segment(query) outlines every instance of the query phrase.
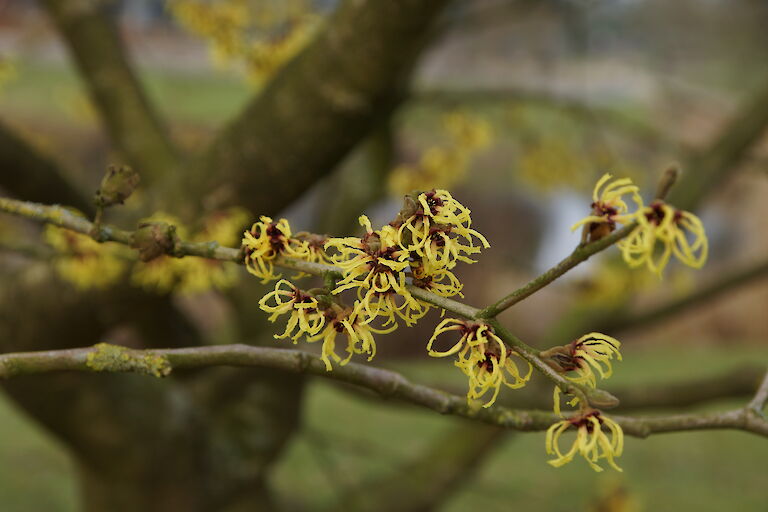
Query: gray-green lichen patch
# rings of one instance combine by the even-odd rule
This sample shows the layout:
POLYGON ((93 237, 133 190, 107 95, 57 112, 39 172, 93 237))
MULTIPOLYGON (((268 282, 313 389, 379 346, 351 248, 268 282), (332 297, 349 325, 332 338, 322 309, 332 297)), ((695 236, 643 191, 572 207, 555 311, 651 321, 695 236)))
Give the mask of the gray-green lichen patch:
POLYGON ((100 372, 130 372, 162 377, 169 375, 172 369, 171 364, 165 356, 141 352, 106 343, 100 343, 94 346, 94 350, 86 355, 86 364, 90 369, 100 372))

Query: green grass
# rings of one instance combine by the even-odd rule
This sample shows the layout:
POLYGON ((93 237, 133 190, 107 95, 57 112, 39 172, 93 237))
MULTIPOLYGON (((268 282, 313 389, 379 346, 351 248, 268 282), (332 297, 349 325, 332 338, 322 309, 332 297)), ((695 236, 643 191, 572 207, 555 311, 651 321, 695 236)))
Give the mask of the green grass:
MULTIPOLYGON (((764 486, 768 475, 768 443, 763 439, 741 432, 724 431, 658 435, 645 440, 628 438, 625 454, 619 461, 625 473, 594 473, 580 459, 559 470, 546 465, 542 433, 515 434, 504 441, 479 474, 458 491, 445 508, 447 512, 481 509, 487 512, 517 510, 558 511, 585 510, 597 494, 609 487, 622 484, 642 510, 696 510, 700 512, 730 510, 765 512, 768 499, 764 486)), ((419 450, 456 421, 418 409, 364 401, 318 379, 309 388, 304 414, 307 430, 293 441, 272 476, 275 487, 295 500, 337 508, 339 491, 343 485, 359 485, 377 476, 393 474, 402 461, 418 456, 419 450)), ((0 494, 3 512, 26 512, 32 510, 75 511, 78 503, 73 466, 63 449, 5 400, 0 400, 0 494)), ((661 382, 716 373, 746 362, 768 362, 768 350, 756 348, 663 348, 658 346, 627 351, 612 381, 619 386, 641 381, 661 382)), ((451 366, 436 360, 396 365, 414 380, 430 381, 456 376, 451 366)), ((724 408, 735 404, 719 404, 724 408)))
POLYGON ((73 464, 64 448, 20 411, 2 394, 0 398, 0 456, 0 509, 6 512, 52 511, 76 511, 78 500, 73 464))
MULTIPOLYGON (((543 433, 516 434, 505 441, 476 478, 462 488, 444 509, 449 512, 479 509, 486 511, 530 510, 557 511, 585 510, 595 497, 606 489, 620 485, 627 489, 630 497, 642 510, 765 511, 768 500, 764 487, 768 472, 768 442, 747 433, 722 431, 659 435, 645 440, 628 438, 624 457, 619 461, 625 473, 606 471, 599 475, 578 460, 563 468, 555 469, 546 464, 543 433)), ((305 416, 309 433, 296 439, 275 474, 275 483, 284 491, 302 497, 307 502, 320 502, 333 509, 341 505, 336 501, 340 485, 366 482, 377 475, 392 474, 403 460, 415 457, 419 450, 449 426, 452 420, 416 409, 381 406, 356 399, 323 382, 318 382, 310 389, 305 416), (341 475, 337 480, 330 473, 341 475)), ((635 382, 666 382, 718 372, 746 362, 768 361, 768 352, 764 349, 681 348, 669 350, 657 348, 630 351, 617 370, 614 384, 626 385, 635 382)), ((453 370, 449 366, 433 362, 403 365, 403 371, 414 379, 433 381, 453 370)))
MULTIPOLYGON (((238 77, 208 69, 187 72, 158 69, 142 69, 140 75, 154 104, 158 106, 165 118, 174 123, 213 126, 220 124, 234 116, 253 93, 253 89, 238 77)), ((91 122, 84 110, 86 94, 74 69, 65 63, 56 64, 35 62, 18 62, 17 78, 7 83, 0 95, 0 110, 6 116, 12 117, 17 116, 54 122, 82 124, 91 122)))

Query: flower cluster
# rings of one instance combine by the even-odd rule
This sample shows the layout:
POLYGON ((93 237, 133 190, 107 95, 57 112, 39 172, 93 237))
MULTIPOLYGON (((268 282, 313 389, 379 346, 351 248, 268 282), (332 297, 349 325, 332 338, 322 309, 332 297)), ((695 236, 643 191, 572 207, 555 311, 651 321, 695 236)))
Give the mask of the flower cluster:
POLYGON ((356 309, 364 314, 368 323, 380 317, 384 320, 383 327, 396 326, 399 318, 410 326, 426 314, 430 306, 412 296, 407 287, 406 278, 410 279, 411 284, 445 297, 460 294, 462 285, 451 271, 459 261, 469 263, 475 262, 467 255, 479 253, 482 247, 489 247, 487 240, 471 227, 470 211, 444 190, 433 190, 428 192, 409 194, 405 199, 405 205, 394 221, 378 230, 373 229, 367 217, 360 217, 360 222, 367 230, 362 237, 331 238, 326 244, 326 250, 333 250, 332 262, 343 271, 343 278, 332 293, 337 294, 349 289, 356 289, 358 299, 356 309))
POLYGON ((617 243, 625 262, 632 268, 646 265, 648 269, 660 276, 672 255, 686 265, 700 269, 706 261, 708 253, 708 241, 701 220, 690 212, 679 210, 659 200, 645 206, 638 192, 638 188, 627 178, 611 181, 611 174, 605 174, 596 184, 593 194, 592 213, 575 224, 572 229, 583 227, 582 242, 595 241, 606 236, 616 229, 616 223, 626 224, 636 223, 637 225, 630 235, 617 243), (637 207, 634 212, 630 212, 623 196, 630 194, 637 207))
POLYGON ((319 16, 313 12, 310 4, 304 0, 283 0, 279 2, 260 2, 256 8, 246 0, 221 0, 214 2, 195 0, 169 0, 168 7, 171 13, 184 28, 208 41, 216 61, 225 64, 238 63, 243 65, 249 79, 255 83, 260 83, 300 50, 309 39, 319 21, 319 16))
POLYGON ((547 454, 557 456, 548 463, 555 467, 559 467, 571 461, 576 454, 581 455, 595 471, 599 472, 604 469, 596 463, 601 459, 606 459, 609 465, 618 471, 623 471, 613 460, 622 454, 623 448, 623 432, 620 426, 614 421, 595 409, 585 413, 574 416, 555 423, 547 430, 545 443, 547 454), (560 439, 565 432, 576 429, 576 438, 568 451, 564 454, 560 448, 560 439), (606 430, 610 433, 610 437, 605 431, 606 430))
MULTIPOLYGON (((567 404, 571 406, 580 405, 580 412, 575 416, 567 418, 552 425, 547 432, 546 449, 549 455, 558 455, 556 459, 549 461, 553 466, 558 467, 571 461, 576 452, 581 454, 597 472, 603 469, 595 463, 600 458, 606 457, 610 465, 621 472, 612 459, 621 455, 623 434, 620 426, 599 411, 588 409, 589 404, 582 403, 578 397, 574 397, 567 404), (559 439, 561 434, 571 428, 577 429, 577 438, 570 450, 564 455, 559 448, 559 439), (613 434, 610 441, 603 431, 603 425, 613 434)), ((566 345, 554 347, 540 354, 543 360, 567 379, 578 385, 596 389, 597 376, 605 380, 613 374, 612 359, 621 360, 620 342, 614 338, 597 332, 591 332, 566 345)), ((554 386, 554 410, 557 415, 561 415, 560 402, 560 387, 554 386)))
MULTIPOLYGON (((410 290, 412 285, 445 297, 461 294, 462 285, 452 271, 458 262, 474 263, 470 257, 489 245, 486 239, 471 227, 470 211, 443 189, 406 195, 405 205, 395 220, 375 230, 366 216, 358 218, 366 232, 360 237, 327 238, 305 233, 293 234, 285 218, 275 222, 264 216, 244 235, 242 242, 247 270, 265 282, 281 277, 273 271, 276 260, 286 258, 317 263, 332 263, 342 276, 315 293, 303 292, 285 280, 279 282, 275 291, 265 296, 259 306, 271 315, 270 321, 290 311, 289 325, 281 337, 290 337, 295 341, 303 335, 310 342, 323 339, 323 358, 330 370, 332 360, 344 365, 353 354, 375 354, 375 343, 371 333, 381 334, 395 330, 401 322, 411 327, 433 306, 414 297, 410 290), (340 358, 335 351, 336 335, 346 333, 348 358, 340 358), (342 300, 345 292, 354 292, 353 304, 347 307, 342 300)), ((500 352, 500 369, 507 362, 507 353, 500 352)), ((494 380, 500 375, 489 361, 489 367, 494 380)), ((478 387, 484 386, 488 378, 482 375, 478 387)), ((472 353, 475 363, 478 356, 472 353)))
POLYGON ((270 217, 261 216, 259 221, 253 224, 250 230, 245 232, 241 243, 244 250, 245 263, 248 272, 262 279, 262 284, 278 278, 282 276, 274 273, 273 261, 279 256, 284 256, 300 260, 317 261, 318 259, 308 241, 292 236, 290 225, 286 219, 281 219, 275 223, 270 217))
POLYGON ((640 209, 636 217, 639 227, 626 238, 618 243, 624 259, 631 268, 645 265, 660 276, 672 255, 687 266, 698 269, 705 264, 708 254, 708 241, 703 225, 698 217, 689 212, 676 209, 660 201, 655 201, 648 206, 640 209))
POLYGON ((289 337, 295 342, 300 337, 305 334, 312 336, 320 332, 325 323, 325 316, 320 309, 318 300, 313 296, 303 292, 288 281, 283 279, 276 284, 274 291, 267 294, 259 301, 259 308, 270 314, 269 321, 274 322, 282 315, 291 313, 285 329, 282 335, 274 335, 278 340, 289 337))
POLYGON ((482 407, 489 407, 496 401, 502 385, 515 389, 523 387, 531 377, 532 366, 515 352, 507 347, 489 325, 479 322, 465 321, 449 318, 442 321, 436 328, 427 345, 429 355, 435 357, 445 357, 457 355, 456 366, 468 377, 469 385, 467 396, 468 402, 481 399, 491 390, 493 395, 482 407), (435 343, 442 334, 455 331, 461 336, 448 350, 441 351, 434 348, 435 343), (524 375, 517 363, 527 364, 528 368, 524 375))
POLYGON ((398 229, 399 246, 409 254, 409 262, 414 279, 414 284, 442 296, 459 295, 462 287, 451 271, 458 262, 471 263, 476 262, 468 256, 478 253, 489 245, 485 237, 471 227, 470 211, 457 201, 446 190, 433 190, 425 193, 405 196, 405 205, 392 225, 398 229))
POLYGON ((354 354, 369 354, 368 360, 372 359, 376 352, 376 345, 372 333, 384 333, 389 331, 374 328, 363 322, 363 318, 356 310, 342 305, 331 296, 322 294, 328 290, 317 289, 317 296, 301 290, 287 280, 279 280, 273 291, 265 295, 259 302, 259 308, 270 314, 269 321, 274 322, 282 315, 289 315, 284 333, 274 336, 278 339, 291 338, 294 344, 304 335, 309 343, 323 339, 321 355, 328 371, 332 370, 332 360, 344 366, 354 354), (336 338, 343 333, 347 342, 346 348, 347 358, 342 358, 336 352, 336 338))

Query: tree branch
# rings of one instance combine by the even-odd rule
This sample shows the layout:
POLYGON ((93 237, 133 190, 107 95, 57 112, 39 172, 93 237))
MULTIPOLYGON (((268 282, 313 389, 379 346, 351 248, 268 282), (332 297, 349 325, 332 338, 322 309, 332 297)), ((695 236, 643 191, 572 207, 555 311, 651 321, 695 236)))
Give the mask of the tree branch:
MULTIPOLYGON (((539 356, 537 351, 517 338, 494 319, 487 320, 480 315, 480 310, 471 306, 430 292, 412 285, 406 285, 407 289, 414 297, 438 307, 469 319, 483 319, 494 328, 502 339, 515 347, 520 354, 564 392, 572 393, 582 399, 584 403, 591 403, 596 406, 609 407, 615 406, 618 402, 616 398, 602 390, 588 388, 570 381, 550 368, 539 356)), ((108 225, 95 226, 92 222, 73 214, 59 206, 49 206, 4 198, 0 198, 0 210, 63 227, 91 236, 98 242, 113 241, 131 246, 134 238, 134 232, 121 230, 108 225)), ((217 242, 207 242, 193 243, 177 240, 167 248, 167 254, 175 257, 196 256, 243 264, 243 255, 240 249, 221 247, 217 242)), ((319 276, 331 275, 340 278, 341 270, 333 266, 282 257, 273 261, 274 265, 319 276)), ((604 239, 584 247, 594 250, 591 246, 603 243, 604 239)))
MULTIPOLYGON (((561 418, 550 412, 526 410, 515 410, 502 407, 483 408, 469 405, 465 398, 411 382, 398 373, 352 362, 328 372, 321 358, 301 351, 236 344, 174 349, 135 350, 118 347, 120 357, 100 360, 99 364, 89 363, 89 354, 98 354, 104 348, 94 347, 0 355, 0 378, 6 378, 62 371, 119 371, 149 374, 147 363, 166 365, 169 370, 201 368, 224 365, 272 368, 295 373, 304 373, 336 380, 367 388, 386 398, 395 398, 445 414, 454 415, 518 431, 542 431, 561 418)), ((649 417, 628 417, 612 416, 629 436, 645 437, 655 433, 707 429, 740 429, 768 437, 768 421, 753 414, 747 407, 725 412, 649 417)))
POLYGON ((353 505, 347 509, 363 512, 388 512, 394 510, 401 512, 426 512, 436 510, 463 486, 470 484, 473 474, 480 469, 486 458, 501 447, 510 432, 493 426, 465 422, 453 426, 434 440, 414 457, 390 474, 353 488, 339 502, 353 505))
POLYGON ((768 402, 768 373, 767 371, 760 385, 752 400, 748 406, 751 410, 762 416, 763 410, 768 402))
POLYGON ((63 0, 42 0, 42 4, 63 37, 68 47, 114 145, 128 160, 130 164, 147 176, 154 178, 176 170, 180 162, 178 154, 158 114, 153 108, 134 72, 120 38, 118 29, 107 13, 108 3, 101 0, 74 2, 63 0))
POLYGON ((66 172, 53 160, 45 156, 18 136, 8 127, 0 123, 0 169, 4 169, 0 176, 0 185, 13 195, 22 199, 50 203, 68 204, 87 214, 92 214, 95 206, 74 185, 67 177, 66 172))
POLYGON ((554 266, 522 287, 509 294, 492 305, 482 310, 479 314, 479 318, 493 318, 503 311, 523 300, 546 286, 567 272, 593 255, 609 247, 630 234, 638 224, 633 222, 597 241, 584 245, 579 246, 567 257, 554 266))
MULTIPOLYGON (((637 226, 637 222, 633 222, 599 240, 586 244, 581 244, 567 257, 541 275, 497 302, 481 311, 478 316, 482 318, 493 318, 506 309, 530 296, 590 257, 628 236, 637 226)), ((666 169, 662 174, 659 180, 655 197, 656 200, 664 200, 677 180, 680 172, 675 165, 666 169)))
POLYGON ((223 194, 221 199, 269 214, 275 214, 306 191, 308 187, 331 170, 380 120, 387 117, 404 96, 404 87, 426 38, 427 29, 449 0, 363 0, 345 0, 313 42, 277 73, 266 87, 221 134, 202 158, 195 172, 192 194, 218 186, 224 187, 228 194, 223 194))
POLYGON ((768 126, 768 84, 764 84, 757 94, 747 99, 732 119, 722 129, 718 137, 708 148, 692 157, 686 164, 687 171, 683 176, 679 185, 670 197, 670 203, 684 210, 694 210, 709 193, 713 191, 729 171, 737 165, 745 157, 749 150, 760 138, 768 126))
POLYGON ((709 285, 703 287, 686 296, 674 299, 648 310, 635 313, 618 313, 595 320, 595 325, 599 325, 596 330, 608 332, 614 332, 632 329, 639 326, 646 327, 674 316, 708 301, 722 294, 744 285, 751 283, 768 276, 768 260, 754 266, 734 272, 709 285))
POLYGON ((592 105, 583 101, 558 94, 545 91, 511 87, 467 89, 451 89, 436 87, 423 87, 412 92, 410 101, 442 107, 451 107, 460 104, 480 105, 505 103, 531 105, 560 112, 577 120, 583 121, 592 125, 604 123, 623 132, 646 145, 654 147, 680 147, 686 155, 692 151, 689 147, 681 147, 681 142, 673 140, 658 128, 626 115, 615 109, 592 105))

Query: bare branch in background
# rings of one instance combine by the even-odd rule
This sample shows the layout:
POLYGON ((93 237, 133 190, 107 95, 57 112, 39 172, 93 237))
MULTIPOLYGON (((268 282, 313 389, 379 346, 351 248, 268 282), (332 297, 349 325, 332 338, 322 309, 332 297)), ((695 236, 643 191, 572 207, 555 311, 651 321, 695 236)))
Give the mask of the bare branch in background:
POLYGON ((178 170, 180 158, 158 113, 150 102, 130 63, 119 34, 118 28, 108 14, 109 3, 101 1, 71 2, 66 0, 43 0, 43 4, 68 47, 113 144, 137 170, 149 178, 156 178, 178 170))
POLYGON ((462 422, 450 428, 429 443, 419 454, 397 468, 390 474, 369 482, 364 482, 341 500, 341 504, 352 504, 355 511, 364 512, 386 512, 394 510, 401 512, 426 512, 434 510, 452 498, 463 486, 471 484, 474 475, 489 455, 500 449, 510 436, 508 431, 492 426, 462 422))
POLYGON ((31 146, 8 127, 0 123, 0 170, 0 186, 18 198, 26 200, 70 205, 89 215, 93 214, 94 206, 88 197, 79 191, 67 176, 66 171, 56 162, 31 146))
POLYGON ((719 134, 709 147, 691 157, 684 167, 684 172, 679 184, 671 194, 669 201, 684 210, 695 210, 705 197, 716 189, 717 185, 722 182, 726 175, 745 159, 749 151, 760 139, 768 127, 768 84, 763 84, 761 89, 753 96, 747 98, 730 121, 722 128, 719 134))
POLYGON ((426 0, 354 1, 348 0, 343 2, 313 42, 275 76, 266 87, 223 132, 203 156, 197 170, 193 187, 199 192, 217 186, 227 187, 223 199, 269 215, 279 212, 335 167, 345 155, 383 119, 387 117, 403 98, 405 86, 425 40, 427 29, 449 0, 426 0))

